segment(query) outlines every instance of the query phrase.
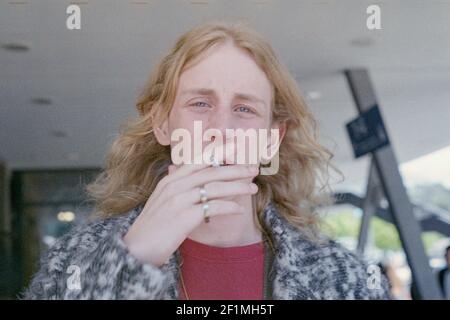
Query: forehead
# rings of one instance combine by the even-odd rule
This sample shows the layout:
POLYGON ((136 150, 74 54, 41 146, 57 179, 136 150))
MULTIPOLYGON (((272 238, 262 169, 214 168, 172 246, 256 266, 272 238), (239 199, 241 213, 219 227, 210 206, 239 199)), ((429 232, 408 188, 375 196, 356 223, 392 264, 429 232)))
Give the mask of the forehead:
POLYGON ((258 66, 249 53, 237 47, 230 43, 224 43, 210 48, 206 51, 191 65, 186 68, 181 74, 177 91, 178 95, 182 92, 187 91, 192 88, 206 87, 216 90, 219 95, 224 94, 230 94, 242 92, 257 96, 267 102, 267 104, 271 101, 272 89, 272 85, 263 70, 258 66))

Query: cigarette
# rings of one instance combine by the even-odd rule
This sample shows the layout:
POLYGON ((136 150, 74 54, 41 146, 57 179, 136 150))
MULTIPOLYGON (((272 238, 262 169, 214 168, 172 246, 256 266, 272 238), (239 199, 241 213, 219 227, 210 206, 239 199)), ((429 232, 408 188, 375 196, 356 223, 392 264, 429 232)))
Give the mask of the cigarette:
POLYGON ((212 158, 212 166, 215 167, 220 167, 220 162, 219 164, 218 160, 213 157, 212 158))

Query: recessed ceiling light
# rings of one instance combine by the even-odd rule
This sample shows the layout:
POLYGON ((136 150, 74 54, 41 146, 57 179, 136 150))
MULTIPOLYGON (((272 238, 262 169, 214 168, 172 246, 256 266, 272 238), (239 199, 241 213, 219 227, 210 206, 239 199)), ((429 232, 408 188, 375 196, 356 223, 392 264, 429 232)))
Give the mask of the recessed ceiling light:
POLYGON ((307 99, 310 100, 317 100, 321 98, 322 97, 322 93, 319 91, 308 91, 307 94, 307 99))
POLYGON ((350 43, 352 46, 359 47, 368 47, 372 45, 373 45, 373 39, 369 37, 359 37, 351 40, 350 43))
POLYGON ((6 43, 1 46, 4 50, 15 52, 23 52, 28 51, 30 50, 29 46, 26 45, 21 43, 6 43))
POLYGON ((50 105, 52 104, 52 100, 50 98, 42 97, 36 97, 31 100, 32 103, 36 105, 50 105))
POLYGON ((75 214, 73 212, 69 211, 62 211, 57 214, 57 219, 62 222, 70 222, 74 220, 75 218, 75 214))
POLYGON ((53 137, 60 138, 64 138, 68 136, 66 131, 61 130, 51 130, 51 132, 50 132, 53 137))

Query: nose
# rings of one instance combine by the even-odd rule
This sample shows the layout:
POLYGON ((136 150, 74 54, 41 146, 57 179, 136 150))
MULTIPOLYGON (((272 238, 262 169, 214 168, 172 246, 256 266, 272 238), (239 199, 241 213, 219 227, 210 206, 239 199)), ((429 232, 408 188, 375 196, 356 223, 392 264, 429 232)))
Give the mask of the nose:
POLYGON ((208 120, 208 124, 206 129, 214 129, 218 131, 217 134, 213 134, 211 138, 212 142, 216 139, 223 139, 222 142, 226 144, 229 139, 226 135, 227 129, 236 129, 236 121, 233 121, 232 116, 229 112, 225 112, 224 109, 220 109, 215 112, 212 112, 208 120), (219 131, 222 136, 218 136, 219 131))

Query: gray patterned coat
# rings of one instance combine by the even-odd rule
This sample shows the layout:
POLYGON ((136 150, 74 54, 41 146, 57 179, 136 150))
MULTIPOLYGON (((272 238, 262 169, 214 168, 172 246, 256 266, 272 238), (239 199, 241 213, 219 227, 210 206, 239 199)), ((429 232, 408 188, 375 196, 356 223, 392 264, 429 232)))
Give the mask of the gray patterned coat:
MULTIPOLYGON (((167 263, 160 267, 142 263, 131 255, 122 241, 122 237, 142 210, 143 204, 123 215, 105 220, 96 221, 77 227, 61 238, 41 259, 40 268, 22 297, 26 299, 178 299, 178 249, 171 257, 167 263)), ((273 204, 269 203, 264 212, 264 220, 274 239, 276 250, 270 272, 271 299, 389 299, 388 286, 384 277, 373 285, 369 285, 373 276, 365 263, 356 256, 333 241, 320 245, 315 244, 303 238, 300 233, 281 216, 273 204)))

